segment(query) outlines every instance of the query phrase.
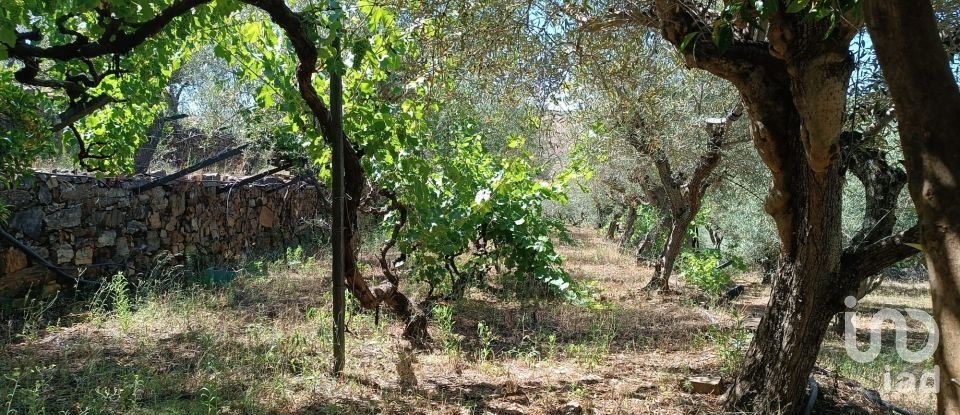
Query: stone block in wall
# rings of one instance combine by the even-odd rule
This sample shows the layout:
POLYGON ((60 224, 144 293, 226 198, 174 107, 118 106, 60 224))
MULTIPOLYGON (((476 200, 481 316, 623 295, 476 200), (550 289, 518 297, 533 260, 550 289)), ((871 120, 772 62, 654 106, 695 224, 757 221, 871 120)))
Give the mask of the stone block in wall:
POLYGON ((93 264, 94 251, 94 247, 91 245, 84 245, 84 246, 76 250, 74 262, 77 265, 89 265, 93 264))
POLYGON ((268 228, 273 228, 275 224, 276 220, 275 213, 270 207, 266 206, 262 206, 260 210, 259 217, 259 223, 261 227, 268 228))
POLYGON ((112 230, 105 230, 98 236, 97 241, 97 247, 107 247, 114 246, 116 241, 117 235, 116 231, 112 230))
POLYGON ((0 294, 14 296, 19 295, 34 287, 40 287, 46 285, 52 278, 50 271, 45 267, 37 265, 25 268, 0 278, 0 294))
POLYGON ((155 231, 148 231, 146 240, 148 241, 146 246, 147 252, 153 253, 159 250, 161 246, 161 241, 159 236, 159 232, 155 231))
POLYGON ((8 190, 0 191, 0 198, 4 199, 6 203, 10 205, 15 209, 21 209, 26 208, 36 203, 36 199, 33 193, 19 189, 8 190))
POLYGON ((40 186, 37 192, 37 199, 39 203, 44 205, 52 203, 53 199, 53 195, 51 191, 45 186, 40 186))
POLYGON ((116 229, 122 225, 126 219, 126 213, 121 210, 110 208, 105 208, 108 210, 92 212, 92 224, 104 228, 116 229))
POLYGON ((97 187, 94 193, 98 204, 101 207, 116 206, 122 208, 126 208, 130 206, 130 199, 127 191, 121 188, 103 187, 97 187))
POLYGON ((68 202, 77 201, 88 198, 91 194, 91 190, 90 186, 78 184, 72 184, 64 183, 64 185, 60 186, 59 200, 68 202))
MULTIPOLYGON (((69 230, 72 237, 77 238, 94 238, 98 235, 97 228, 88 226, 82 226, 69 230)), ((66 231, 60 231, 63 232, 68 232, 66 231)))
POLYGON ((54 230, 72 228, 80 225, 82 214, 82 208, 78 205, 72 205, 51 213, 45 219, 47 229, 54 230))
POLYGON ((136 234, 146 232, 148 228, 143 222, 137 221, 131 221, 127 223, 126 230, 126 234, 136 234))
POLYGON ((129 248, 128 239, 125 237, 119 237, 115 239, 116 253, 117 256, 123 258, 128 257, 130 253, 129 248))
POLYGON ((44 213, 40 207, 33 207, 26 210, 17 212, 13 214, 8 223, 10 231, 14 233, 18 232, 35 241, 40 241, 43 237, 43 223, 44 213))
POLYGON ((129 208, 128 213, 128 219, 131 219, 139 221, 144 221, 149 213, 149 208, 147 205, 136 203, 129 208))
POLYGON ((25 268, 29 265, 27 256, 20 250, 14 247, 10 247, 0 252, 2 254, 3 268, 5 274, 12 274, 25 268))
POLYGON ((148 218, 148 222, 149 229, 160 229, 162 224, 161 220, 161 216, 159 211, 153 211, 148 218))
POLYGON ((72 246, 67 244, 63 244, 58 247, 56 251, 57 259, 57 263, 61 264, 68 263, 72 261, 74 257, 74 251, 72 246))
POLYGON ((185 198, 183 194, 172 194, 170 197, 171 214, 173 218, 177 218, 182 215, 183 215, 186 209, 186 205, 185 198))
POLYGON ((167 194, 163 187, 157 187, 150 190, 150 207, 152 211, 156 212, 165 210, 169 206, 169 201, 167 197, 167 194))

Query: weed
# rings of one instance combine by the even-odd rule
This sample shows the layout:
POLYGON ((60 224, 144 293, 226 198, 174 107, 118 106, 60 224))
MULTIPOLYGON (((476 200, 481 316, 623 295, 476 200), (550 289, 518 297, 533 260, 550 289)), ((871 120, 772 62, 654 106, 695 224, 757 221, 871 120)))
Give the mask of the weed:
POLYGON ((108 286, 112 296, 114 305, 114 314, 118 320, 123 331, 127 331, 130 326, 132 315, 132 307, 128 293, 127 286, 127 281, 123 274, 117 273, 108 286))
MULTIPOLYGON (((35 366, 25 371, 20 368, 15 368, 2 376, 5 381, 12 383, 9 387, 9 391, 3 394, 5 398, 5 414, 45 414, 45 399, 46 389, 52 378, 52 372, 56 369, 55 365, 35 366)), ((2 392, 8 385, 3 385, 2 392)))
POLYGON ((302 265, 304 261, 304 253, 302 247, 298 245, 294 247, 287 247, 285 254, 285 261, 286 265, 292 269, 295 269, 302 265))
POLYGON ((114 277, 101 286, 93 296, 91 303, 91 311, 95 322, 101 323, 106 321, 111 318, 116 318, 120 325, 123 331, 127 331, 131 324, 133 313, 133 305, 128 290, 128 284, 125 276, 121 273, 117 273, 114 277))
POLYGON ((57 302, 59 296, 59 292, 50 299, 46 300, 35 298, 31 298, 31 292, 28 291, 23 300, 23 324, 20 335, 26 339, 36 339, 47 326, 47 315, 57 302))
POLYGON ((0 198, 0 224, 6 224, 10 216, 10 206, 6 202, 5 198, 0 198))
POLYGON ((477 323, 477 332, 480 344, 477 354, 477 359, 482 362, 484 362, 493 357, 492 343, 495 339, 495 336, 490 326, 487 325, 483 320, 477 323))
POLYGON ((555 360, 557 353, 559 349, 557 343, 557 337, 555 333, 551 333, 545 337, 546 345, 546 356, 547 360, 555 360))
POLYGON ((256 260, 248 263, 244 269, 249 276, 259 279, 266 278, 269 274, 267 268, 266 262, 262 260, 256 260))
POLYGON ((210 387, 205 386, 201 388, 200 393, 201 402, 206 409, 207 410, 207 414, 218 413, 219 403, 218 403, 220 399, 218 394, 215 390, 210 387))
POLYGON ((446 305, 436 305, 432 310, 433 317, 439 331, 441 346, 445 353, 449 355, 454 355, 459 353, 461 345, 461 336, 454 332, 453 307, 446 305))
POLYGON ((727 328, 715 326, 708 327, 704 339, 714 346, 719 360, 721 373, 726 376, 736 373, 742 363, 744 351, 748 344, 749 331, 742 326, 742 320, 738 318, 735 325, 727 328))

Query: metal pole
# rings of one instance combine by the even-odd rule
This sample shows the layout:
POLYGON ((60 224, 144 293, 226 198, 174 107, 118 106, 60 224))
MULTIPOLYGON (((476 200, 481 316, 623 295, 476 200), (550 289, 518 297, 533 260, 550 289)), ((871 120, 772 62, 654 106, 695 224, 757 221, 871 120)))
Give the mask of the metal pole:
MULTIPOLYGON (((332 145, 332 210, 333 214, 332 223, 332 279, 333 301, 333 351, 334 357, 333 374, 338 377, 343 370, 345 357, 345 263, 344 216, 344 171, 343 152, 344 144, 343 121, 343 99, 342 78, 335 68, 328 68, 330 79, 330 97, 332 125, 330 129, 332 145)), ((341 45, 340 33, 337 31, 333 46, 339 58, 341 45)))

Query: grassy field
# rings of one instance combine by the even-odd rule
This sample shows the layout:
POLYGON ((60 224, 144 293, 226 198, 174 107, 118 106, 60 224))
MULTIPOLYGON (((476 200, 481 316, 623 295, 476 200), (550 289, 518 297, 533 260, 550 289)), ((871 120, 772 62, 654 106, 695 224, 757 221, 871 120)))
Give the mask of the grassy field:
MULTIPOLYGON (((741 302, 726 307, 704 307, 689 288, 668 296, 650 296, 641 290, 650 273, 591 230, 575 230, 578 245, 562 247, 571 274, 594 285, 596 300, 588 306, 551 303, 519 305, 475 290, 464 301, 436 305, 430 329, 433 349, 416 353, 416 387, 400 388, 397 373, 399 326, 386 315, 377 326, 374 315, 349 309, 348 362, 343 378, 330 377, 330 307, 326 259, 296 255, 252 264, 227 286, 209 287, 173 283, 170 272, 161 272, 130 292, 119 279, 81 303, 62 299, 27 299, 5 310, 0 361, 0 410, 8 414, 107 413, 172 414, 543 414, 564 413, 631 414, 719 414, 718 396, 689 394, 684 381, 691 375, 730 375, 735 369, 759 310, 765 303, 763 289, 750 274, 739 278, 751 287, 741 302)), ((842 337, 830 337, 821 355, 820 366, 872 388, 879 388, 878 364, 856 366, 843 356, 842 337)), ((891 285, 864 300, 867 306, 930 308, 925 289, 918 285, 891 285)), ((907 394, 891 394, 894 402, 922 414, 929 410, 933 398, 907 394)), ((423 293, 423 287, 407 286, 406 293, 423 293)), ((895 370, 914 369, 900 365, 895 370)))

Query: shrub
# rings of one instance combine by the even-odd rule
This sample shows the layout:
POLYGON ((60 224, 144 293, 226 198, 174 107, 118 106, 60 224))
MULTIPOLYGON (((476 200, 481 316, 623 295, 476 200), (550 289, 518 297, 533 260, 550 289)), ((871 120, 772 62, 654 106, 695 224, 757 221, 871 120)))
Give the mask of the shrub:
POLYGON ((689 251, 682 253, 678 266, 681 275, 687 282, 712 295, 717 295, 732 282, 729 269, 745 269, 744 261, 736 256, 725 261, 719 251, 713 250, 704 250, 702 251, 689 251), (726 261, 730 260, 731 264, 727 265, 726 261), (725 264, 727 267, 720 267, 725 264))

